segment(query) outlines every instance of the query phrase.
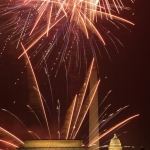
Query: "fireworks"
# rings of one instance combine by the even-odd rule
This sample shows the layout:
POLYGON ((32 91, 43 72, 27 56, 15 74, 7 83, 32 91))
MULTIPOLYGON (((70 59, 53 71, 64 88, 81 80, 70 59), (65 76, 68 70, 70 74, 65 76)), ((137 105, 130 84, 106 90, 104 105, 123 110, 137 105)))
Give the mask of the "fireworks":
MULTIPOLYGON (((79 93, 80 94, 77 94, 72 102, 72 103, 68 109, 65 121, 64 122, 64 126, 60 127, 60 109, 61 105, 59 99, 57 102, 58 119, 58 128, 56 133, 54 134, 58 134, 58 139, 75 139, 78 133, 81 129, 81 125, 83 124, 83 121, 88 112, 89 108, 99 84, 99 79, 93 88, 93 89, 90 93, 87 99, 85 101, 85 94, 93 66, 94 60, 93 60, 90 66, 86 76, 85 79, 84 84, 81 89, 79 93)), ((43 132, 46 140, 48 136, 48 138, 53 140, 53 136, 49 133, 51 133, 50 131, 51 129, 49 124, 50 122, 51 121, 47 119, 47 116, 45 108, 43 103, 44 101, 38 89, 38 87, 35 75, 30 61, 28 57, 27 53, 25 53, 26 57, 29 62, 28 66, 29 66, 34 81, 32 86, 36 92, 38 97, 35 102, 35 99, 30 99, 29 104, 31 105, 27 105, 27 106, 31 112, 35 115, 35 118, 39 121, 41 129, 49 132, 43 132)), ((83 142, 85 142, 86 146, 90 146, 92 144, 97 140, 107 135, 114 130, 115 130, 121 126, 124 125, 130 120, 140 115, 134 115, 124 120, 107 130, 104 130, 102 134, 96 136, 93 142, 88 144, 87 139, 83 142)), ((116 112, 111 114, 107 116, 103 115, 105 112, 110 106, 109 104, 100 115, 98 119, 99 119, 99 129, 102 127, 118 114, 126 108, 128 107, 126 106, 117 110, 116 112)), ((15 136, 9 132, 2 128, 0 128, 0 134, 6 138, 7 136, 7 140, 12 141, 9 144, 10 147, 17 147, 24 144, 23 143, 23 142, 15 136)), ((16 118, 27 130, 27 134, 31 134, 35 139, 41 139, 39 135, 36 133, 28 129, 20 120, 17 116, 10 112, 5 109, 1 109, 5 112, 16 118)), ((110 91, 109 91, 106 96, 102 102, 104 102, 106 98, 110 93, 110 91)), ((3 144, 4 143, 8 144, 8 142, 3 140, 3 144)), ((94 129, 93 131, 91 134, 94 134, 94 129)))
MULTIPOLYGON (((0 134, 4 136, 5 138, 5 139, 9 140, 10 139, 15 143, 18 145, 23 145, 24 144, 23 141, 22 141, 12 134, 4 129, 0 127, 0 134)), ((8 143, 9 143, 9 142, 8 141, 8 143)), ((16 145, 16 147, 17 147, 17 146, 16 145)))
MULTIPOLYGON (((17 55, 19 52, 18 58, 25 56, 26 59, 32 75, 33 90, 38 98, 29 100, 28 109, 34 114, 40 125, 43 131, 46 130, 44 137, 47 138, 52 139, 50 124, 47 118, 47 113, 45 109, 45 102, 39 88, 34 71, 31 64, 31 59, 40 56, 39 62, 37 64, 38 67, 42 67, 44 61, 45 63, 49 57, 56 49, 57 56, 52 59, 55 59, 53 66, 57 63, 58 69, 62 62, 65 62, 69 68, 73 52, 76 58, 76 66, 79 66, 78 62, 80 62, 82 56, 87 59, 86 48, 91 49, 92 54, 96 59, 96 48, 101 56, 101 52, 95 39, 96 37, 104 47, 107 45, 107 41, 104 35, 106 33, 111 41, 115 43, 113 39, 115 37, 120 44, 120 41, 102 24, 103 19, 118 28, 118 23, 122 22, 126 24, 134 25, 135 24, 123 18, 119 17, 120 13, 124 10, 128 10, 129 8, 125 6, 121 0, 54 0, 12 0, 8 1, 4 0, 4 4, 0 5, 0 17, 3 22, 0 27, 0 34, 4 36, 4 46, 1 52, 0 57, 10 42, 18 50, 17 55), (96 24, 101 24, 97 29, 96 24)), ((78 133, 84 120, 99 84, 101 80, 98 80, 86 101, 85 102, 85 97, 91 72, 93 66, 94 60, 93 60, 86 76, 84 84, 79 93, 75 97, 67 112, 66 118, 64 122, 64 126, 60 128, 60 100, 57 101, 57 114, 58 126, 56 134, 58 134, 58 139, 75 139, 78 133)), ((6 143, 14 147, 24 144, 21 140, 4 129, 0 127, 0 131, 11 140, 14 144, 8 142, 0 139, 0 142, 6 143)), ((122 108, 107 117, 103 114, 108 108, 111 105, 108 105, 100 116, 99 128, 107 123, 126 107, 122 108)), ((125 120, 106 131, 96 139, 96 140, 108 134, 113 130, 123 125, 128 121, 138 116, 137 114, 125 120)), ((28 131, 34 138, 41 139, 41 138, 38 134, 31 131, 26 128, 28 131)), ((20 119, 10 112, 5 109, 2 110, 12 115, 24 125, 20 120, 20 119)), ((46 66, 45 71, 49 79, 48 70, 46 66)), ((55 108, 54 101, 52 101, 53 110, 55 108)), ((107 55, 110 57, 108 51, 106 50, 107 55)), ((90 147, 93 143, 89 143, 90 147)))
MULTIPOLYGON (((114 1, 106 0, 55 0, 57 1, 49 0, 14 0, 12 1, 5 1, 3 5, 0 6, 0 11, 2 19, 9 17, 6 21, 1 27, 1 34, 7 34, 7 37, 5 41, 5 45, 1 53, 1 55, 6 47, 10 39, 16 45, 16 49, 21 48, 21 47, 26 50, 22 53, 20 52, 19 58, 25 54, 28 51, 32 49, 32 53, 30 57, 32 58, 38 55, 41 50, 42 54, 40 52, 40 58, 38 66, 41 66, 46 59, 51 55, 52 51, 58 49, 57 54, 56 63, 58 60, 58 65, 66 60, 71 61, 71 55, 75 50, 76 56, 76 60, 80 60, 81 54, 86 60, 86 49, 90 48, 92 52, 94 57, 98 57, 95 54, 96 49, 99 49, 94 38, 97 37, 104 47, 107 43, 104 36, 107 32, 108 37, 114 43, 113 39, 114 35, 108 30, 105 27, 102 23, 104 20, 109 23, 112 24, 118 28, 118 22, 122 22, 126 24, 134 25, 135 24, 119 16, 124 9, 128 10, 129 8, 124 5, 122 0, 112 0, 114 1), (101 25, 98 28, 95 26, 96 22, 101 25)), ((100 49, 98 50, 100 55, 101 55, 100 49)), ((105 52, 109 55, 108 51, 105 52)))

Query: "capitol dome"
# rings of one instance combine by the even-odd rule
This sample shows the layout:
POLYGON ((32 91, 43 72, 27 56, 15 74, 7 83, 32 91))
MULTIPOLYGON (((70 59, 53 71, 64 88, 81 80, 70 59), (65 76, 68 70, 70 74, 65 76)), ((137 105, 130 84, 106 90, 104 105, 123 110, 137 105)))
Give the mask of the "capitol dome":
POLYGON ((122 150, 122 148, 121 143, 116 134, 114 134, 114 136, 111 140, 109 146, 109 150, 122 150))

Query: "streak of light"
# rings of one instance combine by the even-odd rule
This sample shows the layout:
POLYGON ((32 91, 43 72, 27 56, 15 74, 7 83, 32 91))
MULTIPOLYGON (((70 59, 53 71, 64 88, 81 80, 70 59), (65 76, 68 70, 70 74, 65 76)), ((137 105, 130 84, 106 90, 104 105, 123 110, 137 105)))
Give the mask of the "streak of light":
POLYGON ((17 142, 21 145, 23 145, 25 143, 22 141, 14 135, 9 132, 1 127, 0 126, 0 131, 1 135, 5 135, 5 139, 6 137, 7 136, 12 139, 16 142, 17 142))
POLYGON ((8 113, 17 119, 27 130, 28 131, 29 130, 21 120, 15 115, 9 111, 5 109, 1 109, 4 111, 8 113))
POLYGON ((36 86, 37 90, 38 90, 38 94, 40 99, 40 101, 39 101, 43 112, 47 127, 49 136, 50 139, 51 137, 50 131, 47 119, 46 114, 43 103, 40 93, 40 92, 36 78, 35 73, 34 75, 34 70, 33 69, 29 58, 28 55, 25 50, 23 45, 21 44, 24 51, 24 53, 27 59, 32 73, 36 86))
POLYGON ((98 80, 96 84, 94 86, 91 92, 89 97, 88 98, 87 103, 84 105, 86 106, 84 111, 82 110, 80 111, 83 111, 83 115, 80 120, 77 121, 79 121, 78 126, 74 135, 74 139, 75 138, 82 124, 85 117, 86 116, 89 109, 91 105, 93 99, 97 90, 98 86, 100 82, 100 80, 98 80))
POLYGON ((66 129, 68 129, 66 137, 67 140, 70 132, 70 128, 72 120, 75 107, 77 96, 76 94, 75 97, 73 101, 72 111, 71 112, 69 120, 68 128, 66 129))
POLYGON ((35 136, 39 139, 40 139, 40 137, 32 131, 28 131, 29 133, 35 136))
POLYGON ((91 75, 91 72, 93 67, 94 61, 94 57, 91 63, 90 67, 87 73, 87 78, 86 76, 84 84, 78 96, 80 97, 78 98, 77 98, 79 102, 79 105, 77 109, 77 113, 75 117, 74 124, 73 122, 73 127, 76 127, 76 125, 81 109, 82 105, 85 95, 88 85, 89 80, 91 75))
POLYGON ((96 34, 105 46, 106 44, 99 32, 90 20, 89 20, 83 13, 84 17, 86 17, 86 20, 89 28, 92 28, 91 31, 92 29, 92 32, 96 34))
MULTIPOLYGON (((98 121, 99 122, 98 126, 96 125, 95 129, 99 126, 102 126, 100 125, 106 121, 105 119, 104 121, 104 116, 105 118, 106 114, 103 114, 107 111, 106 110, 112 105, 110 104, 106 106, 102 112, 101 114, 100 112, 100 116, 99 114, 97 121, 96 119, 95 122, 94 121, 91 127, 95 126, 96 122, 98 121)), ((106 99, 111 92, 113 90, 109 90, 102 101, 99 105, 97 109, 95 111, 92 116, 91 115, 89 119, 93 116, 96 111, 99 111, 97 110, 101 108, 100 107, 102 104, 106 99)), ((87 136, 86 141, 88 141, 88 137, 87 136)), ((90 134, 89 132, 89 137, 91 133, 92 135, 92 131, 90 134)), ((94 130, 93 131, 94 133, 94 130)))
POLYGON ((53 112, 54 110, 54 106, 53 93, 51 83, 49 72, 47 64, 45 59, 44 58, 45 64, 45 69, 44 67, 45 73, 46 75, 48 80, 49 86, 50 91, 52 100, 53 108, 53 112))
MULTIPOLYGON (((50 111, 50 109, 46 101, 41 93, 39 94, 41 95, 43 102, 44 102, 46 106, 48 111, 51 118, 52 120, 52 115, 50 111)), ((33 88, 37 91, 39 90, 35 89, 37 88, 33 86, 33 88)))
POLYGON ((124 107, 117 110, 116 112, 109 115, 108 116, 106 119, 106 121, 101 125, 99 129, 101 129, 104 125, 105 127, 106 122, 107 123, 117 115, 122 111, 130 105, 126 105, 128 106, 124 106, 124 107))
POLYGON ((124 120, 112 127, 108 130, 94 139, 93 138, 93 142, 92 140, 90 144, 89 142, 89 146, 88 144, 89 147, 97 141, 104 137, 106 135, 120 126, 129 121, 133 119, 134 118, 139 116, 139 114, 137 114, 135 115, 130 117, 124 120))
MULTIPOLYGON (((32 47, 47 33, 47 30, 44 30, 31 44, 25 49, 22 43, 21 44, 22 47, 24 51, 18 58, 19 59, 32 47)), ((54 26, 61 20, 63 20, 61 19, 65 16, 62 17, 58 20, 52 25, 50 26, 49 30, 54 26)))
POLYGON ((58 135, 58 139, 60 139, 60 102, 58 98, 57 102, 58 106, 57 104, 58 117, 58 133, 57 131, 58 135))
MULTIPOLYGON (((136 25, 134 23, 123 18, 119 17, 115 15, 111 15, 113 19, 115 19, 123 22, 128 23, 132 25, 136 25)), ((110 14, 103 12, 98 12, 101 13, 102 15, 106 15, 110 16, 110 14)))
POLYGON ((0 143, 1 142, 10 146, 17 148, 20 148, 18 146, 7 141, 3 140, 0 139, 0 143))
POLYGON ((33 114, 34 114, 38 121, 41 127, 44 134, 45 134, 44 130, 39 118, 38 117, 34 110, 28 105, 27 106, 33 114))

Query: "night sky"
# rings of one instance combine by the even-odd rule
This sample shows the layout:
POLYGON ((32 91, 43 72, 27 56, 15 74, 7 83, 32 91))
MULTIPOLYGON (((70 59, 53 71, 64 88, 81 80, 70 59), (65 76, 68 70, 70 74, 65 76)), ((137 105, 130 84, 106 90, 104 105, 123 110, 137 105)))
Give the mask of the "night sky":
MULTIPOLYGON (((112 105, 108 111, 109 114, 124 106, 129 105, 126 109, 108 123, 103 129, 111 127, 116 123, 139 112, 140 116, 134 119, 120 129, 115 132, 120 135, 120 139, 123 145, 135 146, 135 149, 140 149, 141 143, 147 150, 150 149, 150 119, 149 114, 150 105, 149 101, 150 95, 150 75, 149 48, 150 34, 149 25, 150 27, 149 19, 150 15, 149 10, 149 5, 148 0, 137 0, 133 6, 135 15, 128 17, 135 23, 135 27, 130 27, 131 33, 124 30, 120 33, 116 33, 120 38, 124 45, 124 48, 121 48, 120 53, 112 52, 111 62, 106 58, 100 59, 98 60, 99 68, 99 72, 98 74, 101 79, 101 81, 98 92, 99 92, 99 103, 110 89, 111 93, 103 104, 99 112, 106 106, 111 103, 112 105)), ((8 110, 13 113, 31 130, 43 136, 41 129, 38 128, 39 124, 32 113, 26 106, 31 95, 30 92, 30 74, 26 66, 26 62, 24 57, 18 60, 17 58, 20 53, 14 51, 13 43, 10 44, 3 53, 0 58, 0 107, 8 110)), ((54 133, 57 129, 57 110, 56 112, 57 101, 59 98, 61 105, 61 125, 62 123, 67 109, 75 94, 78 93, 84 81, 83 80, 85 76, 85 71, 84 62, 82 62, 81 71, 73 69, 75 62, 72 62, 72 66, 67 77, 65 73, 65 68, 63 64, 59 67, 57 78, 54 78, 56 71, 49 71, 51 78, 51 83, 53 95, 53 99, 52 99, 47 77, 44 71, 44 67, 41 69, 35 69, 35 72, 40 89, 44 97, 48 102, 48 104, 51 109, 51 114, 54 119, 52 127, 54 133), (54 104, 52 103, 54 99, 54 104)), ((20 122, 7 112, 0 110, 0 126, 22 139, 29 139, 32 137, 27 132, 27 130, 20 122)), ((105 142, 112 138, 113 134, 112 134, 102 139, 101 144, 107 144, 105 142)), ((5 36, 1 34, 0 35, 1 42, 0 47, 2 49, 5 36)), ((82 132, 85 132, 86 129, 80 133, 78 138, 81 138, 82 132)), ((107 47, 112 50, 111 44, 107 47)), ((51 65, 47 64, 50 70, 51 65)), ((51 120, 51 116, 49 115, 48 119, 51 120)), ((89 63, 91 58, 89 53, 89 63)), ((37 62, 33 60, 33 65, 37 62)), ((48 63, 52 64, 50 59, 48 63)), ((56 57, 54 53, 52 57, 56 57)), ((57 138, 56 134, 54 137, 57 138)))

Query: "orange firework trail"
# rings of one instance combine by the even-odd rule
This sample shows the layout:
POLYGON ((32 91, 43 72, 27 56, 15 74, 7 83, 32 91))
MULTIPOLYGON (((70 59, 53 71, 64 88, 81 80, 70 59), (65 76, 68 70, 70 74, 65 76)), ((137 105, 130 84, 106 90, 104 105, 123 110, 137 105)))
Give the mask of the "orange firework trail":
POLYGON ((36 100, 36 104, 39 103, 39 106, 41 106, 41 109, 43 113, 44 118, 46 122, 47 130, 48 128, 49 138, 51 138, 50 130, 49 127, 46 115, 43 103, 40 92, 39 87, 37 82, 36 77, 34 73, 34 71, 31 64, 29 57, 28 57, 27 53, 26 53, 24 48, 22 44, 22 47, 26 55, 26 57, 28 61, 32 74, 34 78, 35 83, 37 91, 38 91, 39 99, 39 101, 37 102, 36 100))
POLYGON ((2 140, 0 140, 0 142, 1 142, 12 147, 19 148, 18 146, 9 142, 2 140))
MULTIPOLYGON (((90 77, 94 62, 94 59, 93 59, 88 71, 87 75, 85 79, 84 85, 83 85, 79 94, 77 98, 78 104, 77 111, 76 109, 77 113, 74 120, 73 125, 73 127, 77 128, 76 127, 77 122, 80 112, 81 112, 81 108, 83 103, 84 97, 85 99, 85 94, 87 89, 90 77)), ((72 131, 73 133, 73 130, 72 131)))
MULTIPOLYGON (((32 111, 30 112, 34 112, 33 113, 37 119, 44 133, 45 134, 44 130, 39 118, 38 117, 34 110, 28 105, 26 106, 32 111)), ((28 130, 28 132, 29 132, 29 131, 28 130)), ((31 133, 31 132, 30 131, 30 133, 31 133)))
POLYGON ((6 140, 6 137, 8 139, 12 139, 10 140, 14 139, 12 140, 19 145, 23 145, 25 143, 22 141, 14 135, 9 132, 1 127, 0 128, 0 134, 4 136, 6 140))
POLYGON ((31 131, 28 131, 29 133, 33 135, 33 137, 36 136, 39 140, 40 138, 38 135, 31 131))
MULTIPOLYGON (((18 59, 22 56, 34 45, 44 36, 47 31, 48 30, 46 30, 41 33, 43 34, 41 34, 31 43, 27 49, 23 48, 24 52, 18 57, 18 59)), ((60 21, 61 20, 57 20, 51 28, 60 21)), ((22 48, 23 46, 23 44, 21 43, 22 48)), ((63 15, 62 19, 64 17, 63 15)))
POLYGON ((1 109, 4 111, 8 113, 17 119, 27 130, 28 131, 29 130, 25 125, 19 118, 9 111, 5 109, 1 109))
POLYGON ((133 119, 134 118, 139 116, 139 114, 132 116, 128 118, 117 124, 105 132, 94 139, 92 139, 94 140, 90 142, 92 143, 89 143, 89 147, 97 141, 99 140, 106 135, 117 128, 129 121, 133 119))
POLYGON ((69 125, 67 134, 66 139, 68 139, 70 128, 73 115, 76 102, 77 96, 77 94, 74 99, 73 107, 72 112, 70 116, 70 120, 69 118, 70 122, 69 120, 69 125))
POLYGON ((82 110, 83 114, 81 114, 80 118, 82 119, 78 119, 77 128, 73 138, 75 138, 82 124, 84 119, 85 119, 85 115, 86 116, 89 109, 91 105, 93 99, 95 95, 95 91, 96 92, 100 82, 100 80, 98 80, 94 87, 93 86, 92 92, 91 92, 86 104, 85 103, 85 108, 82 110))
POLYGON ((73 116, 74 112, 74 111, 76 104, 77 95, 75 95, 75 98, 74 98, 72 103, 69 109, 68 109, 64 124, 61 131, 61 138, 68 139, 69 137, 68 138, 70 131, 71 133, 70 129, 73 116))

